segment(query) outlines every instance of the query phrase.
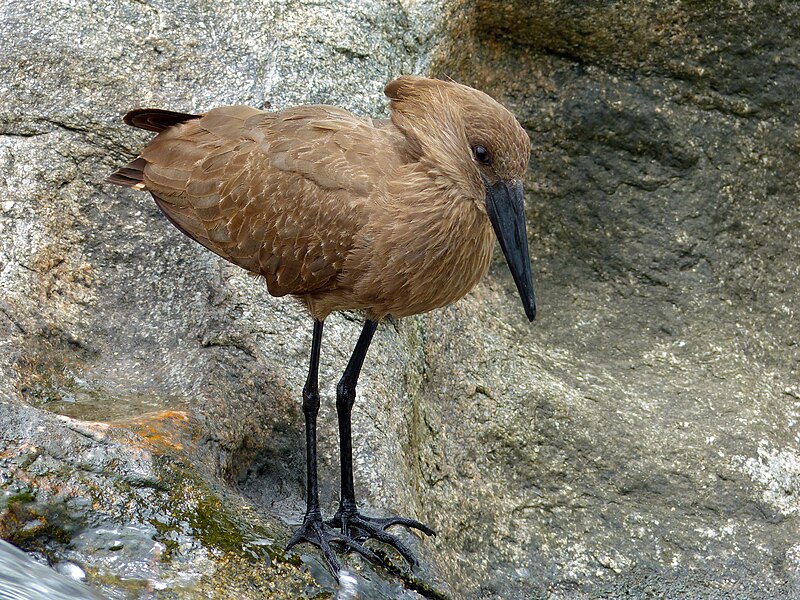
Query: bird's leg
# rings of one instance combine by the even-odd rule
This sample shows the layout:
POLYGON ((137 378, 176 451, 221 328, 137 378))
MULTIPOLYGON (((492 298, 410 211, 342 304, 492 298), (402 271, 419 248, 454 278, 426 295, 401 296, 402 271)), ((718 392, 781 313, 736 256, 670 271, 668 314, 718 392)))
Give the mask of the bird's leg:
POLYGON ((340 527, 343 536, 354 540, 360 543, 367 539, 375 539, 393 547, 414 567, 418 561, 407 546, 397 537, 385 531, 390 525, 402 525, 415 528, 429 535, 434 535, 433 530, 416 520, 402 517, 373 518, 360 515, 355 500, 352 453, 351 414, 356 394, 357 381, 368 349, 379 322, 367 319, 365 323, 358 341, 342 377, 337 386, 337 411, 340 441, 341 485, 341 496, 339 508, 330 524, 340 527))
POLYGON ((305 418, 306 450, 307 484, 307 507, 303 522, 288 543, 287 550, 300 542, 305 541, 317 546, 322 550, 329 568, 337 579, 341 567, 331 547, 331 543, 339 543, 359 552, 370 560, 378 559, 374 553, 357 542, 337 533, 322 521, 319 505, 316 446, 316 422, 320 403, 318 389, 318 372, 323 325, 322 321, 315 320, 314 325, 310 363, 308 375, 303 391, 303 410, 305 418))
POLYGON ((319 505, 317 470, 316 441, 316 424, 320 403, 318 389, 318 372, 323 323, 315 319, 314 324, 309 370, 306 382, 303 389, 303 409, 305 421, 307 483, 306 487, 307 503, 303 524, 295 533, 287 545, 287 550, 302 541, 307 541, 320 547, 333 567, 338 571, 339 566, 325 538, 319 505))
POLYGON ((357 343, 342 377, 337 386, 337 413, 339 430, 340 450, 341 484, 341 493, 340 506, 336 516, 357 512, 357 507, 355 500, 352 453, 351 414, 355 398, 357 381, 368 349, 379 322, 367 319, 365 323, 357 343))

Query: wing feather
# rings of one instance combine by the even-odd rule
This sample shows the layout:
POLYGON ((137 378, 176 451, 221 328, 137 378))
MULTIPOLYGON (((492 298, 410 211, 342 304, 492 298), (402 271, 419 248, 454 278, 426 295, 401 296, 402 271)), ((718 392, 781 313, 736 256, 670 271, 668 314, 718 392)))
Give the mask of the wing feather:
POLYGON ((272 295, 302 294, 334 287, 356 234, 364 227, 367 211, 360 210, 380 193, 388 174, 403 162, 399 132, 358 118, 339 108, 324 106, 305 106, 272 113, 235 105, 213 110, 199 118, 170 127, 159 134, 143 152, 143 182, 162 210, 179 229, 225 259, 265 277, 272 295))

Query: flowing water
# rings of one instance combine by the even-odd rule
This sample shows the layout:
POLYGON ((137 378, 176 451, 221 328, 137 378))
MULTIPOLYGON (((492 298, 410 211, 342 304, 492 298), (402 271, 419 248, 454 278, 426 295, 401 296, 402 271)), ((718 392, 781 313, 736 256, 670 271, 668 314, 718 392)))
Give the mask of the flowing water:
POLYGON ((0 540, 0 600, 101 600, 102 597, 74 579, 83 577, 83 571, 76 565, 65 563, 58 566, 61 571, 71 576, 69 577, 61 574, 55 570, 37 562, 23 552, 7 542, 0 540))

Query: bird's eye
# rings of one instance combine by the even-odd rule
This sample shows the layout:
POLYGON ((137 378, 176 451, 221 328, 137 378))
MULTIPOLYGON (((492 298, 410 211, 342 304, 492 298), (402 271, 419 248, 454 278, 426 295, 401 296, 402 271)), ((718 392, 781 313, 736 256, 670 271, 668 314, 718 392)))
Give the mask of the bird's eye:
POLYGON ((484 146, 480 145, 473 146, 473 153, 476 160, 481 163, 487 165, 491 163, 491 159, 490 155, 488 151, 484 146))

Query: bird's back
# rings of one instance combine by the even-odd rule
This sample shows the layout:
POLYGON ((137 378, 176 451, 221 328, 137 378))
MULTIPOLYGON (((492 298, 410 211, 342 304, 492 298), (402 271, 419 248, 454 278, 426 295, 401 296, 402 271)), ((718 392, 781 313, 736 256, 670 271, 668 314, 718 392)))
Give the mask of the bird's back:
POLYGON ((218 255, 254 273, 264 276, 271 295, 318 293, 337 286, 337 279, 355 237, 364 225, 364 206, 403 160, 401 135, 386 125, 379 126, 332 106, 304 106, 271 113, 240 105, 215 109, 197 118, 191 118, 163 129, 135 161, 121 171, 152 193, 159 207, 177 228, 218 255))

